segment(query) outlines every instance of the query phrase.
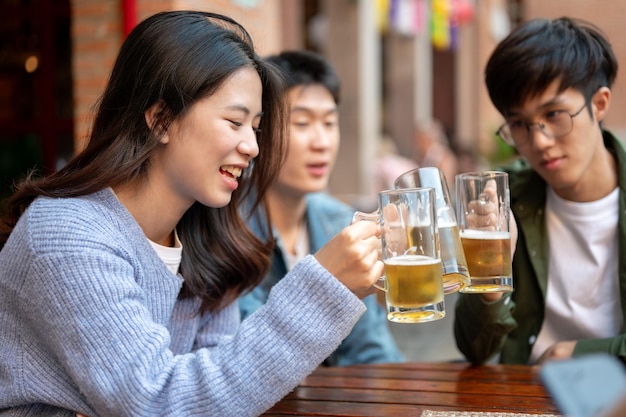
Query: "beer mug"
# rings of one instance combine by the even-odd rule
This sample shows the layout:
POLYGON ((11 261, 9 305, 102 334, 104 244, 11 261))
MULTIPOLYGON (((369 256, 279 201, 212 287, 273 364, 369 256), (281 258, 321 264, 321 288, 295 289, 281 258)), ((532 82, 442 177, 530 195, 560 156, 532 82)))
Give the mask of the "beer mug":
POLYGON ((432 187, 435 192, 435 201, 443 274, 444 294, 450 294, 458 291, 470 284, 470 277, 465 256, 461 242, 454 208, 451 201, 445 174, 439 169, 435 167, 422 167, 405 172, 394 181, 395 189, 423 187, 432 187))
POLYGON ((436 213, 434 204, 435 194, 433 188, 414 188, 408 189, 382 191, 378 195, 379 210, 374 213, 355 212, 354 221, 361 220, 377 221, 381 225, 382 257, 384 264, 384 276, 380 278, 383 284, 376 287, 385 292, 388 321, 403 323, 417 323, 431 321, 443 318, 445 314, 443 283, 436 213))
POLYGON ((511 253, 511 242, 509 226, 510 208, 510 199, 507 173, 496 171, 483 171, 458 174, 455 178, 455 182, 457 202, 457 216, 461 240, 466 258, 470 276, 470 285, 459 291, 465 293, 477 293, 511 291, 513 287, 511 253))

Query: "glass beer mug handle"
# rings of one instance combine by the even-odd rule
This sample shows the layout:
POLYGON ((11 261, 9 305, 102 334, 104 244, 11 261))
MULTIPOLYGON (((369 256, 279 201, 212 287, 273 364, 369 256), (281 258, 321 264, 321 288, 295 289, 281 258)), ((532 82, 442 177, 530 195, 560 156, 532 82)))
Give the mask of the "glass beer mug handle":
POLYGON ((379 223, 379 212, 377 211, 370 213, 366 213, 358 211, 356 211, 353 216, 351 224, 352 223, 354 223, 358 221, 372 221, 378 223, 379 223))
MULTIPOLYGON (((377 211, 371 213, 367 213, 356 211, 353 216, 351 224, 359 221, 371 221, 376 223, 380 223, 379 218, 379 212, 377 211)), ((388 290, 388 286, 387 281, 384 275, 379 278, 377 282, 373 284, 374 287, 381 290, 386 292, 388 290)))
POLYGON ((386 277, 383 275, 378 279, 376 283, 373 284, 374 287, 385 292, 389 291, 388 290, 388 286, 386 277))

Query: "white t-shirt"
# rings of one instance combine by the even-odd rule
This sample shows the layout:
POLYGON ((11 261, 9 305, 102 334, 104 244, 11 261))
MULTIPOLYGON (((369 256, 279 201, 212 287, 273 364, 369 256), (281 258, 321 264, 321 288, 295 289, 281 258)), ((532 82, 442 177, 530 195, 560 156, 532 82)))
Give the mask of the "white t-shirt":
POLYGON ((182 258, 182 252, 183 248, 178 236, 175 231, 175 242, 174 247, 170 247, 161 245, 148 239, 151 245, 155 250, 160 258, 166 265, 172 273, 177 274, 179 269, 182 258))
POLYGON ((580 203, 564 200, 557 195, 552 188, 548 188, 546 210, 546 220, 549 239, 549 264, 545 314, 544 321, 531 353, 531 362, 536 361, 544 351, 558 341, 611 337, 618 334, 622 326, 621 300, 619 296, 617 231, 619 206, 618 202, 619 192, 617 188, 605 197, 597 201, 580 203))

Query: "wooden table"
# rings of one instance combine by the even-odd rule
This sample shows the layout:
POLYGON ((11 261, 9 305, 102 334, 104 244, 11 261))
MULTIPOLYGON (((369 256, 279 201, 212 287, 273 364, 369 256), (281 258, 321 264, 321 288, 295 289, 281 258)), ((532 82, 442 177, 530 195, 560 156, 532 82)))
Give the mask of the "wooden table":
POLYGON ((358 365, 349 367, 319 368, 302 382, 296 389, 267 412, 264 416, 298 415, 303 416, 420 416, 424 410, 467 412, 483 412, 488 416, 516 414, 560 414, 541 383, 537 369, 529 366, 495 365, 472 366, 466 363, 405 363, 401 364, 358 365))

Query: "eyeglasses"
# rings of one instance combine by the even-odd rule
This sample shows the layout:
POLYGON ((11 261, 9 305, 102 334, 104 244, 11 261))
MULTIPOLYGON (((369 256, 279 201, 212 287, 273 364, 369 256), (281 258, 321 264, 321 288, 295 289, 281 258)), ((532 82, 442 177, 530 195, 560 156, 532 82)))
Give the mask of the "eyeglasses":
POLYGON ((497 133, 503 141, 512 146, 523 146, 530 141, 532 128, 536 128, 549 138, 557 139, 570 133, 573 128, 573 118, 580 114, 587 106, 586 102, 579 110, 572 114, 564 110, 547 111, 537 123, 530 123, 520 120, 513 121, 504 123, 498 130, 497 133))

